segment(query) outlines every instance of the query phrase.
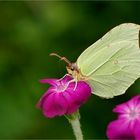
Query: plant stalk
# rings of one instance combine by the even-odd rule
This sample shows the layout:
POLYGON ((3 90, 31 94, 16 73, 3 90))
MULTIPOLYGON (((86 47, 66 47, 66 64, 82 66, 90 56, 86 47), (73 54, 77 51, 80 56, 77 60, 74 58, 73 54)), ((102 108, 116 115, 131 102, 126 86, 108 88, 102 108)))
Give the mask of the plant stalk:
POLYGON ((74 134, 76 138, 76 140, 83 140, 83 136, 80 123, 80 116, 79 112, 77 112, 73 114, 68 116, 68 114, 66 117, 70 123, 72 127, 74 134))

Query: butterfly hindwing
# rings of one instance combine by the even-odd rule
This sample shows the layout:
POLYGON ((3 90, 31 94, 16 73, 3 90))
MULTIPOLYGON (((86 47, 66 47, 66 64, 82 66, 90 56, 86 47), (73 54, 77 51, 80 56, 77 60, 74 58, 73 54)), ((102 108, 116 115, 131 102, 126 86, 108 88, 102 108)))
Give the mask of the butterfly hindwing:
POLYGON ((93 93, 99 96, 106 98, 111 98, 114 96, 120 95, 124 93, 128 88, 131 84, 133 84, 136 79, 140 77, 140 57, 139 38, 139 34, 140 26, 135 24, 129 23, 127 24, 122 24, 114 28, 99 40, 85 50, 79 57, 77 61, 77 65, 83 75, 90 77, 88 81, 90 85, 93 89, 93 93))

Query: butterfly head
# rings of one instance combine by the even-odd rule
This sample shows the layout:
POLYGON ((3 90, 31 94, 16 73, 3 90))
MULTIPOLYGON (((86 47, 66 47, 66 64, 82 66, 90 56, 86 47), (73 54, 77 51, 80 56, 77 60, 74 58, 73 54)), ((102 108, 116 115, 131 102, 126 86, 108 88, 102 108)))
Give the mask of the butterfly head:
POLYGON ((67 63, 66 70, 67 68, 68 74, 70 74, 74 79, 79 80, 81 79, 81 75, 80 71, 77 66, 76 63, 72 63, 65 57, 59 55, 55 53, 51 53, 50 56, 55 56, 59 58, 61 59, 59 60, 62 60, 67 63))
POLYGON ((71 63, 67 66, 66 67, 66 68, 69 74, 74 75, 72 74, 76 72, 77 73, 79 73, 78 67, 77 67, 76 63, 71 63))

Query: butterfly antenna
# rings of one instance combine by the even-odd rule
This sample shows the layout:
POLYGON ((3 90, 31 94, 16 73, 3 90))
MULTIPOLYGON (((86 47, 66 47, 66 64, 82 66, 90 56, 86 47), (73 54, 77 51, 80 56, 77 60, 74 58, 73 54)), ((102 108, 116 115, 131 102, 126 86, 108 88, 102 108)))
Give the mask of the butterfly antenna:
POLYGON ((61 59, 59 60, 62 60, 66 62, 69 66, 71 66, 71 62, 65 57, 61 56, 56 53, 51 53, 50 56, 55 56, 59 58, 61 59))

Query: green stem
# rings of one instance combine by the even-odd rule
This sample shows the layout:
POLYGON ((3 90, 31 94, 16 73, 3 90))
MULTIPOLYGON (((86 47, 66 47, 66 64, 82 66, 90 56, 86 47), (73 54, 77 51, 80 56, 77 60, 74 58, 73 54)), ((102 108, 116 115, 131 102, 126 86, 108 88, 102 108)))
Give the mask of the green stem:
POLYGON ((80 116, 79 112, 77 112, 73 114, 68 116, 68 114, 66 117, 70 123, 72 127, 74 134, 76 138, 76 140, 83 140, 83 136, 82 131, 80 126, 80 122, 79 119, 80 121, 80 116))

